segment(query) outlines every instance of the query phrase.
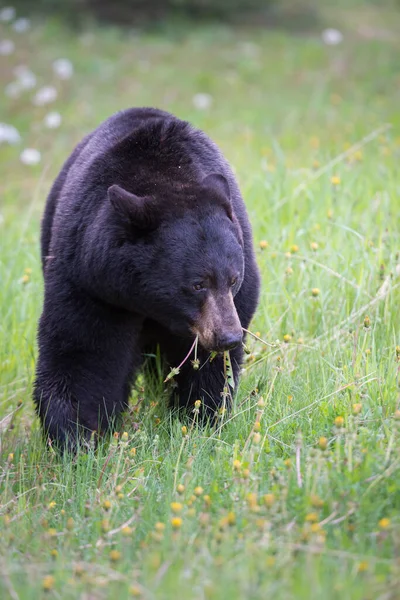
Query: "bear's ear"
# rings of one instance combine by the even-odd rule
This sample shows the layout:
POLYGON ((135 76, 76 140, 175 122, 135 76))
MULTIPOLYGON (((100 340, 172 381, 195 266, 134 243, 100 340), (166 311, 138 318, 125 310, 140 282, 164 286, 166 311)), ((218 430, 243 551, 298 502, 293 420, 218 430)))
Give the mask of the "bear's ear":
POLYGON ((212 194, 213 198, 218 198, 219 202, 225 209, 231 221, 233 217, 232 212, 232 208, 230 200, 230 189, 228 181, 224 175, 217 173, 212 173, 203 178, 202 185, 205 190, 212 194))
POLYGON ((111 204, 117 213, 125 220, 140 229, 153 229, 157 227, 158 223, 157 214, 158 212, 155 206, 154 199, 150 197, 143 197, 137 196, 118 185, 114 184, 108 188, 108 197, 111 204))
POLYGON ((230 200, 230 191, 229 184, 225 176, 219 173, 212 173, 203 178, 202 184, 204 187, 214 189, 215 191, 229 200, 230 200))

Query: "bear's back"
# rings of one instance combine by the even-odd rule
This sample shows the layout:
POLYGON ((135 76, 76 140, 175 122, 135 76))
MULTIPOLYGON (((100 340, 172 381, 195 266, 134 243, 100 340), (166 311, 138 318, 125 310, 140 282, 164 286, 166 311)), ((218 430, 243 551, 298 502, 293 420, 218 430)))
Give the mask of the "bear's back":
MULTIPOLYGON (((155 195, 160 197, 160 202, 169 202, 168 188, 172 191, 176 188, 183 190, 200 185, 204 177, 214 172, 222 174, 229 180, 232 206, 244 231, 246 239, 249 227, 243 201, 232 170, 218 148, 205 133, 164 111, 151 108, 132 108, 117 113, 104 122, 78 145, 65 164, 48 197, 42 228, 42 250, 43 264, 55 245, 61 246, 55 238, 68 238, 67 245, 70 249, 87 228, 92 224, 107 202, 107 188, 116 183, 138 195, 155 195)), ((191 199, 183 193, 183 210, 191 199)))

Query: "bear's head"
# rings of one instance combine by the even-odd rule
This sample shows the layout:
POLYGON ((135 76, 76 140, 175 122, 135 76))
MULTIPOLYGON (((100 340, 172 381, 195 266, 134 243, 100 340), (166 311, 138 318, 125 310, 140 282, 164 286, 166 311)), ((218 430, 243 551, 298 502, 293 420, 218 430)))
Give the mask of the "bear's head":
POLYGON ((231 349, 242 342, 242 328, 234 302, 234 298, 240 289, 244 275, 244 261, 242 231, 231 205, 229 183, 223 175, 211 174, 204 178, 201 185, 176 185, 163 196, 138 196, 118 185, 112 185, 108 191, 109 200, 122 225, 118 232, 124 239, 120 242, 121 262, 131 274, 133 309, 158 322, 175 334, 189 337, 198 336, 200 344, 208 351, 222 351, 231 349))

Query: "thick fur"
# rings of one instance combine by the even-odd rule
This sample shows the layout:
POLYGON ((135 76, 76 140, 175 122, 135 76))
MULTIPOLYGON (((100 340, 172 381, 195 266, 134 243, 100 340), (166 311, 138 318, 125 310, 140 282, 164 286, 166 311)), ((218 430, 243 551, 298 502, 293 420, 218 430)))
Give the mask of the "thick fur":
MULTIPOLYGON (((200 369, 196 371, 188 361, 176 378, 179 406, 188 406, 198 399, 202 400, 206 413, 212 416, 221 404, 224 380, 222 356, 209 361, 210 350, 234 346, 242 327, 247 328, 256 308, 259 291, 259 275, 254 256, 251 231, 244 204, 232 171, 216 146, 204 133, 169 114, 155 109, 130 109, 112 116, 78 145, 63 167, 49 194, 42 223, 41 249, 45 286, 44 306, 39 325, 38 338, 39 353, 34 393, 34 400, 46 434, 60 445, 74 443, 78 429, 87 437, 94 431, 105 431, 127 406, 131 388, 145 352, 156 352, 158 346, 168 366, 178 366, 188 351, 196 335, 200 335, 200 369)), ((236 381, 242 360, 242 346, 240 342, 230 353, 236 381)))

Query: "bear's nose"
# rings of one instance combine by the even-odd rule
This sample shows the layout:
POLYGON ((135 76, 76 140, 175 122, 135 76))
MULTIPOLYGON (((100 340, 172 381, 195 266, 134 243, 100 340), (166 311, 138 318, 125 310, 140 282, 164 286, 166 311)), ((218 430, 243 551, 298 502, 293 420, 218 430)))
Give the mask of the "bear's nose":
POLYGON ((242 341, 242 333, 235 333, 230 332, 219 335, 217 339, 217 345, 216 350, 219 352, 231 350, 238 346, 242 341))

